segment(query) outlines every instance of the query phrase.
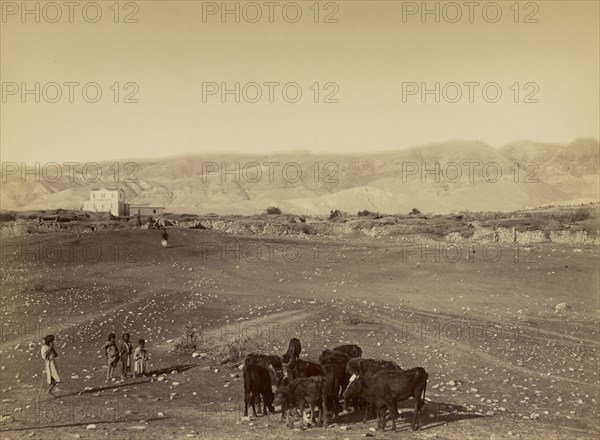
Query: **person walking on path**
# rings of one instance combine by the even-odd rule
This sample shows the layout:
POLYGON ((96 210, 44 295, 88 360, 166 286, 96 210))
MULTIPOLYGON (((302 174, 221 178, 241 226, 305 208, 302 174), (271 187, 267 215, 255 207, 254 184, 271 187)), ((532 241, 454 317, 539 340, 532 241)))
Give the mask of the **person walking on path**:
POLYGON ((41 356, 44 361, 45 365, 45 371, 47 382, 49 386, 47 392, 48 394, 52 394, 52 392, 56 385, 61 382, 61 380, 57 368, 55 359, 57 358, 57 353, 54 347, 54 335, 47 335, 44 339, 44 344, 41 348, 41 356))

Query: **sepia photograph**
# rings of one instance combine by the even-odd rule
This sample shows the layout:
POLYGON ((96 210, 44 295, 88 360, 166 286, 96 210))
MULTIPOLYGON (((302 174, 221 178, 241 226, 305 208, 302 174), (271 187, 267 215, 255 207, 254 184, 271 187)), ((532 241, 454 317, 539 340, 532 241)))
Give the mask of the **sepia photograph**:
POLYGON ((83 440, 283 439, 382 440, 596 440, 600 433, 600 0, 330 0, 55 0, 0 0, 0 439, 83 440))

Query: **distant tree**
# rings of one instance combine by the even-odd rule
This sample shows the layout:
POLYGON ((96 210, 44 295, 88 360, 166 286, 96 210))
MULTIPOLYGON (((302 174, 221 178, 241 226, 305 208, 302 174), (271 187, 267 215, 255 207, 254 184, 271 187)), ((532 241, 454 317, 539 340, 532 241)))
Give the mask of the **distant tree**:
POLYGON ((410 213, 412 215, 420 215, 421 213, 417 208, 413 208, 410 213))
POLYGON ((283 212, 277 207, 270 207, 266 209, 266 214, 280 214, 283 212))
POLYGON ((0 220, 1 222, 14 221, 16 220, 16 213, 13 211, 4 211, 0 212, 0 220))
POLYGON ((343 214, 340 210, 336 209, 330 211, 329 220, 336 219, 334 218, 342 217, 343 215, 343 214))
POLYGON ((367 210, 363 210, 361 211, 360 211, 356 214, 360 217, 365 217, 370 215, 371 213, 371 212, 367 210))
POLYGON ((583 221, 589 219, 591 216, 590 212, 586 209, 582 207, 578 208, 578 209, 571 213, 569 220, 572 222, 583 221))

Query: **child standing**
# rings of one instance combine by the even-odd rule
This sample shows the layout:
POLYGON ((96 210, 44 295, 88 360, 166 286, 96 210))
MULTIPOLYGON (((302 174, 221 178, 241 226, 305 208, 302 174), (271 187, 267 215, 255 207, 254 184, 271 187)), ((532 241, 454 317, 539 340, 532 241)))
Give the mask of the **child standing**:
POLYGON ((116 338, 115 332, 108 335, 108 340, 103 347, 105 354, 107 362, 108 369, 107 376, 107 382, 113 378, 113 373, 119 359, 119 353, 118 348, 115 342, 116 338))
POLYGON ((138 344, 139 344, 134 353, 134 376, 135 378, 139 372, 142 377, 146 372, 146 365, 148 358, 148 353, 145 347, 145 339, 139 339, 138 344))
POLYGON ((49 387, 47 391, 48 394, 51 394, 56 384, 61 382, 60 377, 58 373, 55 361, 57 354, 54 347, 54 335, 47 335, 44 339, 44 344, 41 349, 41 356, 45 362, 45 371, 49 387))
POLYGON ((130 337, 129 333, 124 333, 122 336, 122 340, 119 345, 119 351, 120 359, 122 364, 121 375, 122 378, 126 378, 131 371, 131 361, 132 347, 130 341, 129 342, 130 337))

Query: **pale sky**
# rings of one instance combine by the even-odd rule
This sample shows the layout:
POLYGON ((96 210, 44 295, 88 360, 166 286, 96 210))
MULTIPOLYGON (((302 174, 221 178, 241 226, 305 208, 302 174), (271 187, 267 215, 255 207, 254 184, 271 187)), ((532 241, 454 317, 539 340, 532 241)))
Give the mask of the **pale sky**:
MULTIPOLYGON (((457 12, 440 1, 440 24, 429 14, 424 24, 419 14, 402 16, 423 2, 355 1, 321 2, 317 24, 312 1, 298 1, 303 15, 297 23, 286 22, 281 11, 286 2, 277 2, 271 24, 265 2, 240 2, 240 24, 231 14, 223 24, 219 11, 203 20, 203 10, 223 2, 161 1, 122 2, 118 23, 114 23, 113 1, 100 1, 102 16, 96 24, 84 20, 80 6, 69 23, 69 9, 64 5, 60 21, 51 23, 57 13, 44 2, 27 2, 32 9, 40 5, 40 24, 31 13, 23 24, 20 2, 2 2, 1 43, 1 68, 2 92, 0 136, 2 161, 48 162, 110 160, 212 152, 281 152, 300 149, 320 153, 362 153, 397 149, 451 139, 474 139, 496 146, 524 139, 540 142, 567 143, 579 137, 599 138, 599 1, 555 1, 521 2, 517 24, 513 1, 500 1, 502 16, 496 23, 487 22, 480 7, 475 9, 471 23, 466 5, 457 23, 447 23, 457 12), (455 104, 428 94, 423 104, 420 92, 402 97, 412 82, 433 89, 435 84, 459 83, 463 96, 455 104), (240 104, 232 93, 223 104, 219 91, 203 100, 203 83, 225 83, 231 89, 240 82, 240 104), (86 103, 81 92, 83 84, 97 82, 103 94, 97 103, 86 103), (303 93, 298 103, 285 102, 282 85, 297 82, 303 93), (497 103, 486 102, 482 94, 483 84, 497 83, 503 93, 497 103), (120 83, 119 102, 135 89, 122 87, 129 82, 137 84, 136 103, 115 103, 114 83, 120 83), (22 96, 22 84, 33 91, 40 82, 40 103, 34 93, 22 96), (246 102, 255 98, 256 87, 244 85, 254 82, 261 86, 262 98, 256 103, 246 102), (254 4, 262 7, 262 18, 256 23, 246 22, 255 16, 254 4), (469 102, 467 82, 474 82, 474 103, 469 102), (56 89, 49 83, 58 82, 63 96, 54 104, 56 89), (69 102, 69 86, 63 83, 75 81, 73 103, 69 102), (269 82, 275 82, 273 103, 268 102, 269 82), (333 91, 339 103, 322 102, 333 91), (139 23, 122 23, 129 12, 139 23), (323 23, 329 13, 339 23, 323 23), (321 90, 315 104, 314 82, 321 90), (527 16, 539 23, 524 23, 527 16), (525 103, 527 96, 540 102, 525 103)), ((444 89, 449 100, 455 99, 457 88, 451 85, 444 89)), ((489 85, 487 99, 494 99, 495 88, 489 85)), ((295 16, 294 8, 287 8, 288 20, 295 16)), ((488 8, 486 17, 493 19, 496 11, 488 8)), ((95 10, 87 9, 87 18, 94 19, 95 10)), ((294 88, 289 87, 288 99, 294 99, 294 88)), ((96 94, 89 88, 88 99, 96 94)))

